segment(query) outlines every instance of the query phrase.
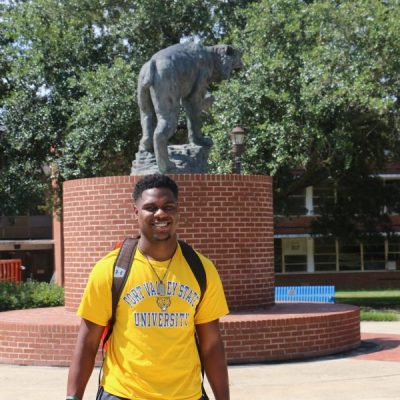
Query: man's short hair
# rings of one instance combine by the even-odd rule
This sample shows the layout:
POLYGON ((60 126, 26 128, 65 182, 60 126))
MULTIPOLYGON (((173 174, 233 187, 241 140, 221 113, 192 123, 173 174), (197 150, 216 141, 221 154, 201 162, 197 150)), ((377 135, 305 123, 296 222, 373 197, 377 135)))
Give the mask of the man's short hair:
POLYGON ((179 190, 177 185, 174 180, 166 175, 160 174, 153 174, 151 175, 146 175, 136 183, 132 194, 133 200, 136 202, 142 195, 143 191, 154 188, 164 188, 169 189, 173 193, 176 200, 178 199, 179 190))

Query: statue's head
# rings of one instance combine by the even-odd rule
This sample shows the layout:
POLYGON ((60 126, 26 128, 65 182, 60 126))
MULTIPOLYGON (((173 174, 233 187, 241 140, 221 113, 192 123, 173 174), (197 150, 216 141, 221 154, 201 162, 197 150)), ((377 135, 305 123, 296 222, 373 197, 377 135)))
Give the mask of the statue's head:
POLYGON ((210 47, 215 57, 215 81, 219 81, 224 80, 229 78, 233 70, 238 70, 244 68, 241 59, 241 54, 239 50, 229 45, 216 45, 210 47))

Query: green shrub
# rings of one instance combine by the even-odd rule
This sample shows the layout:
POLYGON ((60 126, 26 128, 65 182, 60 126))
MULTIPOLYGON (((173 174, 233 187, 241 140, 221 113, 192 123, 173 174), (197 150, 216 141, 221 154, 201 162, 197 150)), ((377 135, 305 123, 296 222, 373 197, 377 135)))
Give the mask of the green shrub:
POLYGON ((14 282, 8 282, 0 281, 0 311, 45 307, 60 306, 64 304, 64 289, 54 284, 50 284, 45 282, 38 282, 34 281, 30 282, 26 282, 18 284, 14 282))

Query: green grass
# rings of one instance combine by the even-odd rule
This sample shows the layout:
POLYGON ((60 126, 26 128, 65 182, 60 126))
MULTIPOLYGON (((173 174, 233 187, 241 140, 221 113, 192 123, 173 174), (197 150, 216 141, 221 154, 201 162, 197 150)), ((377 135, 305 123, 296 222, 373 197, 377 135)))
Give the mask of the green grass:
POLYGON ((400 320, 400 312, 389 311, 385 310, 380 310, 366 309, 362 308, 360 314, 360 319, 363 321, 396 321, 400 320))
POLYGON ((348 290, 336 291, 335 298, 335 303, 342 303, 356 305, 361 308, 361 321, 396 321, 400 320, 400 289, 386 289, 384 290, 348 290))

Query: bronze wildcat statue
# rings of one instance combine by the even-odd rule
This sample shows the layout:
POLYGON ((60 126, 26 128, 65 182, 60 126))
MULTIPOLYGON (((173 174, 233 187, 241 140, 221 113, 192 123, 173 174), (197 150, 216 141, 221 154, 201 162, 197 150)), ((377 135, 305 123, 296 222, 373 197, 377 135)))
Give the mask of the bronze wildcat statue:
POLYGON ((242 64, 239 51, 228 45, 204 46, 194 43, 187 43, 173 45, 154 54, 149 61, 142 66, 138 81, 138 100, 142 129, 142 137, 138 149, 144 151, 154 151, 159 171, 163 173, 173 169, 176 165, 168 159, 168 141, 174 134, 177 128, 179 108, 182 103, 186 113, 189 144, 204 146, 211 146, 212 142, 210 138, 204 137, 201 132, 201 114, 213 103, 213 96, 207 92, 208 87, 211 82, 218 82, 229 78, 232 70, 242 68, 242 64))

